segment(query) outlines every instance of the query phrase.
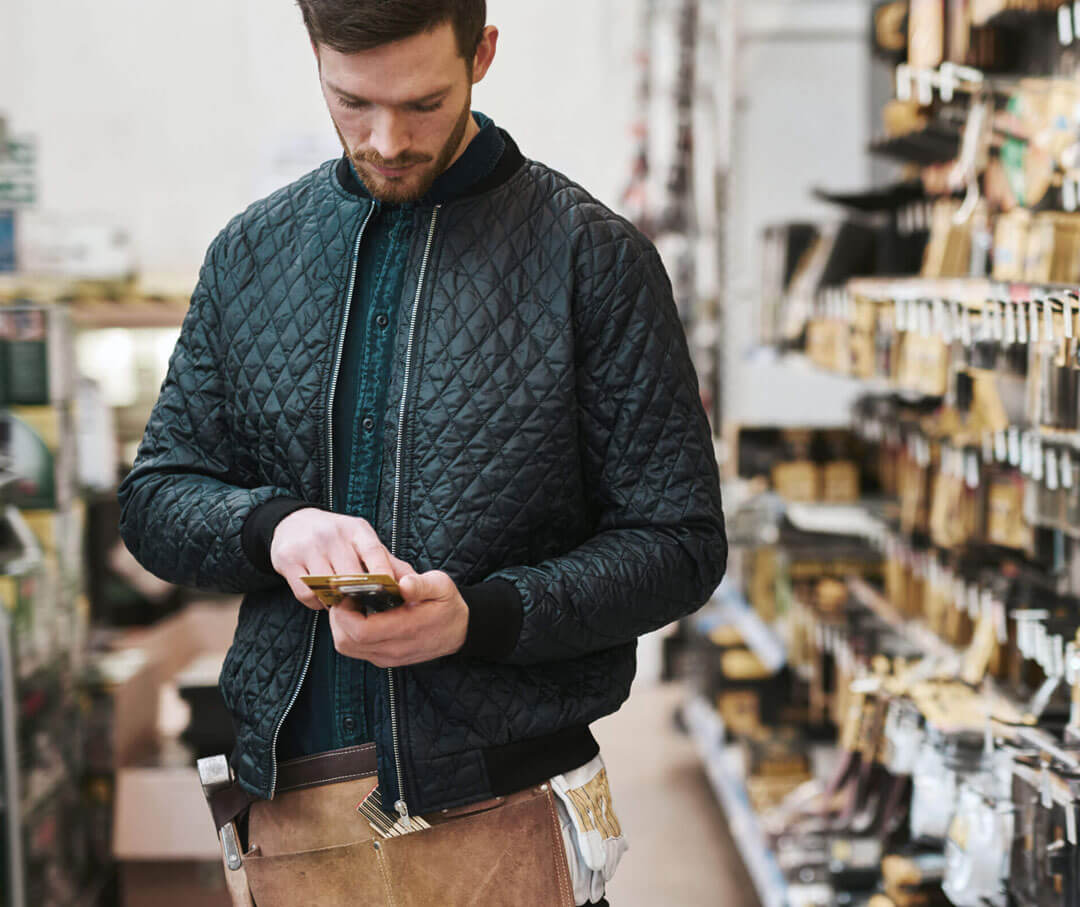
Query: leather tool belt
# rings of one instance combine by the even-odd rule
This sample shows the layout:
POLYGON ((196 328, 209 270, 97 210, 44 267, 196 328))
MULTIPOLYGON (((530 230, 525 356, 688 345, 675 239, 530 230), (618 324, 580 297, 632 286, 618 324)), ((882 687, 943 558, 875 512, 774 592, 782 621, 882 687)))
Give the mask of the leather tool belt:
POLYGON ((375 747, 365 745, 285 762, 279 766, 276 796, 272 801, 254 799, 235 784, 224 755, 199 761, 200 776, 222 844, 227 879, 234 905, 253 907, 334 907, 359 904, 410 907, 484 905, 573 907, 575 902, 553 791, 545 784, 513 794, 424 817, 426 828, 386 837, 376 831, 357 808, 377 785, 375 747), (247 816, 247 841, 242 845, 236 821, 247 816))

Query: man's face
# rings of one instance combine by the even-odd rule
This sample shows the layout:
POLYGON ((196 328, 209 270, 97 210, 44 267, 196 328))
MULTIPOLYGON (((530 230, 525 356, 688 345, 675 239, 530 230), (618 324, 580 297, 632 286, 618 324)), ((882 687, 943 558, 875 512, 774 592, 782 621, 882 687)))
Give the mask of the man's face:
POLYGON ((447 23, 431 31, 356 54, 345 55, 321 44, 317 49, 322 90, 341 142, 364 184, 375 198, 390 203, 412 202, 425 194, 436 178, 460 155, 477 130, 470 109, 472 84, 484 76, 493 56, 497 32, 489 26, 474 61, 461 58, 452 25, 447 23))

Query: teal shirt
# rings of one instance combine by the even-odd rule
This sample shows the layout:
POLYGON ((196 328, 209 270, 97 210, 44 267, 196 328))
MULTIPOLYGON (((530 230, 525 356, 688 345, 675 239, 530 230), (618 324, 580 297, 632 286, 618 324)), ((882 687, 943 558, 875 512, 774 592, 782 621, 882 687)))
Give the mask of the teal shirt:
MULTIPOLYGON (((361 241, 351 310, 348 320, 333 414, 335 474, 333 510, 374 521, 380 475, 382 434, 393 345, 409 251, 415 229, 414 207, 451 201, 491 174, 505 150, 505 139, 489 118, 473 112, 480 131, 458 160, 439 177, 421 202, 394 206, 376 201, 361 241)), ((366 662, 340 655, 334 648, 326 611, 318 613, 315 642, 309 673, 281 731, 278 746, 279 758, 288 759, 369 742, 374 739, 374 715, 385 708, 385 672, 366 662)))

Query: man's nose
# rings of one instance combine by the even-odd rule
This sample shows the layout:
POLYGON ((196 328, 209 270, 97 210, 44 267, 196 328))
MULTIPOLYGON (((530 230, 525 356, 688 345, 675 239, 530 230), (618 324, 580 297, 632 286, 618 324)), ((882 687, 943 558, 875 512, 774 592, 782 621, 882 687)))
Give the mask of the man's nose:
POLYGON ((409 146, 409 135, 403 119, 394 112, 387 110, 379 113, 373 126, 371 137, 371 145, 385 161, 393 161, 405 152, 409 146))

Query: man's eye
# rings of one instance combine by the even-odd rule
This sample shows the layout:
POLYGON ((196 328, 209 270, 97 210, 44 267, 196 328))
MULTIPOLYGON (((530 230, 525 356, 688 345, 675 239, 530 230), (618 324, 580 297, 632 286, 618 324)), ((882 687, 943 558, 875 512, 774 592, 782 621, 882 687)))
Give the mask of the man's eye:
POLYGON ((338 98, 341 105, 350 109, 364 109, 369 106, 368 102, 351 100, 343 98, 338 98))
POLYGON ((422 113, 429 113, 437 111, 443 106, 443 102, 441 101, 434 103, 425 105, 419 104, 413 105, 413 110, 422 113))

